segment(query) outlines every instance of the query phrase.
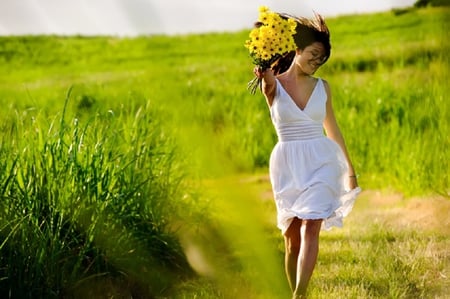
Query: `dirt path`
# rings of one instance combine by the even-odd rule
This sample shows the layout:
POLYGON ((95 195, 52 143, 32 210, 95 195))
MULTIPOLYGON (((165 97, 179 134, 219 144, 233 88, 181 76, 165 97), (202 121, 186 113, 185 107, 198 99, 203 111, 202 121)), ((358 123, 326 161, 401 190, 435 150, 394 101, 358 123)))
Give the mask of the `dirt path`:
POLYGON ((366 206, 365 212, 374 217, 383 217, 387 223, 398 228, 403 228, 407 227, 423 231, 437 231, 444 235, 450 236, 450 200, 441 196, 418 197, 406 198, 400 194, 396 193, 368 190, 362 192, 358 201, 366 206))

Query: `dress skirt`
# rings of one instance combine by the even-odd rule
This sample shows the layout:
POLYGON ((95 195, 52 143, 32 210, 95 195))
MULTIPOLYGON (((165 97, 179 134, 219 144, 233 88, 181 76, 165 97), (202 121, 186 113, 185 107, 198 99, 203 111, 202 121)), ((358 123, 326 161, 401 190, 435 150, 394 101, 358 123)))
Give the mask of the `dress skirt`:
POLYGON ((359 187, 348 191, 348 167, 345 157, 340 148, 334 141, 325 136, 307 140, 279 141, 275 146, 270 157, 270 178, 277 210, 277 226, 284 234, 295 217, 302 219, 323 219, 322 229, 329 230, 333 226, 342 227, 344 218, 351 211, 356 198, 360 191, 359 187))

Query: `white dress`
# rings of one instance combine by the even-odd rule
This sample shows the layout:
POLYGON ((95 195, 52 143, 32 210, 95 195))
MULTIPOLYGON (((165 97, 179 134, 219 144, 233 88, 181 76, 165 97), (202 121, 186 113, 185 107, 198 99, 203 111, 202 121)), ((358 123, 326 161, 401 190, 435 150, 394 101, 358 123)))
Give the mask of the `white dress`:
POLYGON ((326 113, 326 107, 327 95, 323 81, 319 78, 309 99, 304 109, 300 109, 277 79, 276 94, 270 110, 272 121, 278 136, 278 141, 273 150, 270 157, 270 177, 277 210, 277 225, 284 235, 294 217, 302 219, 324 219, 322 228, 328 230, 333 226, 342 227, 342 220, 351 210, 360 189, 347 190, 348 180, 348 166, 344 154, 337 143, 325 136, 323 128, 323 123, 326 113))

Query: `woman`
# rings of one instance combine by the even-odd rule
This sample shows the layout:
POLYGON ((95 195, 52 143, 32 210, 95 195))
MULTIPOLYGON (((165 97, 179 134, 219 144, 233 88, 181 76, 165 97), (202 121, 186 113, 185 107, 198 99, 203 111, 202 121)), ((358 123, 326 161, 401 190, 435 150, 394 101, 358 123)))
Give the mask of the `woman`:
POLYGON ((271 113, 271 117, 279 139, 270 157, 270 175, 277 211, 277 223, 285 238, 285 265, 288 281, 293 293, 293 298, 305 298, 307 288, 317 260, 319 244, 319 233, 321 228, 328 229, 332 226, 342 226, 342 218, 349 213, 360 190, 352 163, 346 148, 345 142, 337 123, 333 111, 330 88, 326 81, 313 76, 317 69, 329 59, 331 47, 329 31, 321 15, 316 15, 314 20, 295 18, 297 24, 294 38, 297 48, 295 53, 289 53, 277 61, 270 70, 262 71, 256 67, 254 71, 255 75, 262 80, 261 90, 265 97, 271 113))

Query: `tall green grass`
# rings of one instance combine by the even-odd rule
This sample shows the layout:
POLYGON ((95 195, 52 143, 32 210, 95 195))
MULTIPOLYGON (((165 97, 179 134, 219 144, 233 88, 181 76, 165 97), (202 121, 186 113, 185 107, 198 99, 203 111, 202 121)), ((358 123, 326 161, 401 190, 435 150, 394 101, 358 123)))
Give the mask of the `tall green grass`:
MULTIPOLYGON (((2 298, 76 298, 80 296, 102 296, 94 290, 109 281, 115 281, 125 289, 128 284, 136 284, 135 289, 140 291, 136 296, 148 297, 168 292, 173 282, 193 274, 188 264, 173 229, 173 224, 182 209, 188 209, 182 198, 188 198, 189 191, 183 182, 185 173, 181 168, 181 159, 175 159, 177 151, 172 139, 158 123, 148 106, 101 112, 85 117, 84 121, 69 116, 64 106, 63 111, 52 119, 47 119, 37 111, 31 110, 18 113, 10 119, 10 128, 2 137, 0 176, 1 187, 0 232, 2 239, 0 246, 0 293, 2 298)), ((70 94, 65 103, 70 101, 70 94)))

